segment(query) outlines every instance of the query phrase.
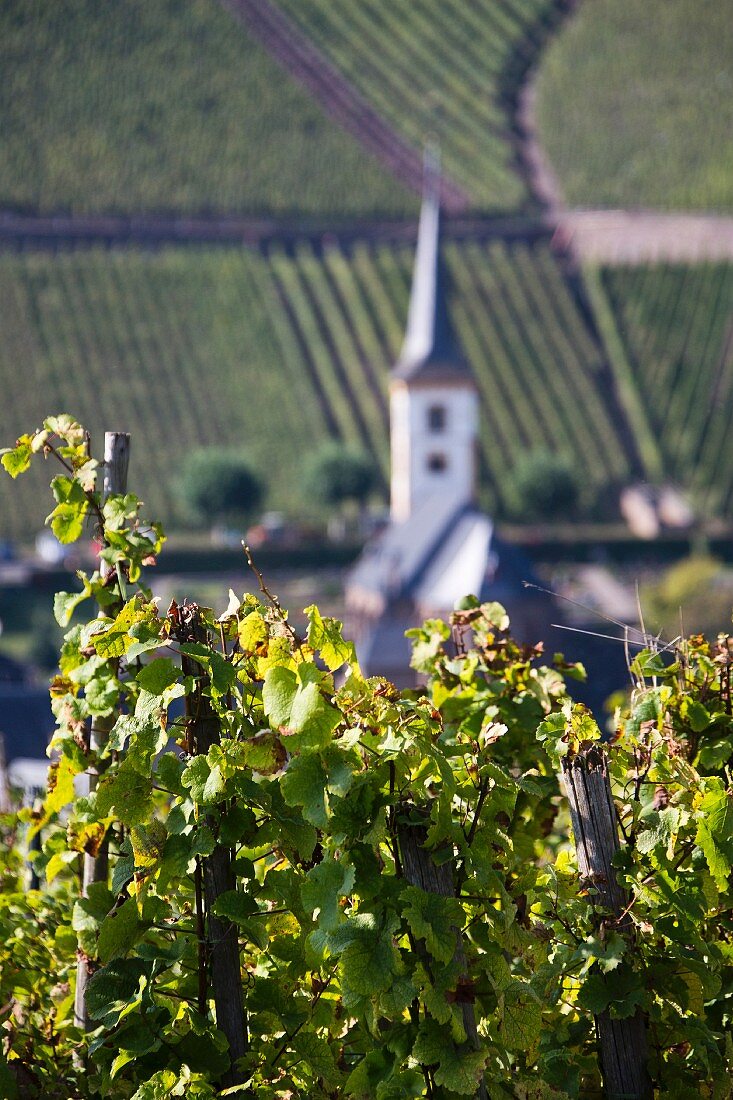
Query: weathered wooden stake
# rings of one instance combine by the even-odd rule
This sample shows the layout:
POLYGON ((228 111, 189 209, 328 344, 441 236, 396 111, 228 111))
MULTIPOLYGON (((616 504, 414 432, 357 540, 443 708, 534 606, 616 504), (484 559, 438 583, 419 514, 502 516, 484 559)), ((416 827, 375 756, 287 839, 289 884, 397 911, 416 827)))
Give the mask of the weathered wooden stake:
MULTIPOLYGON (((404 877, 407 882, 427 892, 446 897, 456 897, 456 891, 453 876, 453 865, 451 861, 438 865, 432 860, 430 852, 425 848, 427 829, 421 825, 399 824, 397 830, 400 858, 404 877)), ((470 1047, 477 1052, 481 1046, 476 1023, 473 1002, 465 1001, 461 1004, 464 1026, 470 1047)), ((468 968, 460 929, 454 928, 456 942, 454 956, 459 965, 461 977, 468 978, 468 968)), ((482 1082, 476 1094, 477 1100, 487 1100, 486 1085, 482 1082)))
MULTIPOLYGON (((238 934, 236 925, 215 915, 212 911, 218 897, 237 887, 230 850, 218 844, 212 854, 203 860, 203 883, 207 914, 207 953, 211 970, 211 983, 218 1027, 227 1038, 232 1065, 219 1083, 226 1088, 241 1084, 245 1078, 235 1067, 236 1061, 245 1055, 249 1047, 247 1020, 244 1004, 238 934)), ((196 754, 205 755, 211 746, 220 742, 219 722, 208 697, 201 693, 200 688, 187 702, 189 744, 196 754)), ((183 605, 182 612, 190 608, 192 615, 185 624, 191 639, 205 641, 195 605, 183 605)), ((200 677, 205 673, 203 667, 185 654, 182 662, 184 674, 200 677)), ((207 816, 206 822, 214 829, 217 823, 207 816)))
MULTIPOLYGON (((115 494, 126 493, 130 450, 130 437, 129 433, 107 432, 105 436, 104 469, 102 498, 115 494)), ((82 896, 87 898, 90 885, 95 882, 108 882, 108 843, 105 837, 96 855, 84 854, 82 876, 82 896)), ((86 989, 93 970, 90 959, 80 954, 77 965, 77 978, 74 1010, 75 1022, 80 1028, 89 1029, 90 1023, 86 1007, 86 989)), ((89 740, 90 749, 95 753, 103 749, 115 720, 115 716, 97 717, 92 721, 89 740)), ((99 776, 98 766, 94 764, 87 771, 89 793, 95 790, 99 776)), ((112 568, 102 561, 100 568, 102 575, 107 576, 112 568)))
POLYGON ((9 778, 6 759, 4 735, 0 731, 0 813, 5 814, 11 813, 12 809, 12 803, 9 778))
MULTIPOLYGON (((568 799, 580 873, 595 892, 594 903, 598 908, 611 913, 619 930, 630 928, 632 923, 627 911, 629 899, 625 891, 618 884, 611 859, 619 848, 617 816, 611 793, 607 756, 602 746, 593 744, 565 758, 562 767, 568 799)), ((646 1026, 643 1014, 638 1009, 634 1017, 614 1020, 607 1011, 595 1017, 600 1063, 606 1097, 610 1100, 652 1100, 653 1092, 647 1066, 646 1026)))

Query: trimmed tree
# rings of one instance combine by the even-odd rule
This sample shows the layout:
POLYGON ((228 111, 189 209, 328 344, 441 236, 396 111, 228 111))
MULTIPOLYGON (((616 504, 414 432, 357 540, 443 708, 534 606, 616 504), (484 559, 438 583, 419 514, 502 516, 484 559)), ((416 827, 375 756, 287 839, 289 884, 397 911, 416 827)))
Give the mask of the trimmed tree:
POLYGON ((311 458, 304 470, 303 485, 306 496, 327 508, 337 508, 351 500, 363 507, 371 492, 377 487, 378 475, 374 461, 366 454, 336 442, 331 442, 320 448, 311 458))
POLYGON ((186 460, 181 477, 180 490, 184 502, 200 521, 209 523, 244 524, 250 522, 264 495, 264 484, 243 455, 237 452, 214 448, 205 448, 193 452, 186 460))
POLYGON ((571 518, 576 512, 579 501, 579 483, 574 469, 565 458, 543 450, 534 450, 523 456, 514 468, 512 479, 518 518, 532 520, 571 518))

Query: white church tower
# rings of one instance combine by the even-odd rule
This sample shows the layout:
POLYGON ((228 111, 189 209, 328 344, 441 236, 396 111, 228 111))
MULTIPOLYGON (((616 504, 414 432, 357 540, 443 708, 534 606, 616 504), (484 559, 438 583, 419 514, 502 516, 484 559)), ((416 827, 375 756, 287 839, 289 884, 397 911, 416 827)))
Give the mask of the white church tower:
POLYGON ((429 147, 425 154, 424 188, 406 333, 400 357, 392 373, 390 388, 391 484, 391 522, 402 524, 434 504, 438 506, 451 501, 455 511, 474 502, 476 483, 476 458, 479 415, 479 401, 475 383, 453 335, 446 299, 446 283, 440 252, 440 173, 437 152, 429 147))

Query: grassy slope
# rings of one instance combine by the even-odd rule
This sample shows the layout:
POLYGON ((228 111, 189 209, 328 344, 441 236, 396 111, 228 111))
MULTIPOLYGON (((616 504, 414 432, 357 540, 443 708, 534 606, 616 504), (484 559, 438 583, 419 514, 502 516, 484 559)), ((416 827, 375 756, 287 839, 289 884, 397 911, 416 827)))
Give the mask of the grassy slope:
POLYGON ((119 0, 101 5, 97 0, 4 0, 0 7, 0 205, 43 211, 70 210, 77 212, 206 211, 288 214, 402 213, 414 209, 414 200, 356 141, 335 127, 308 95, 285 74, 215 0, 119 0))
POLYGON ((541 139, 558 174, 569 204, 584 206, 642 206, 676 209, 732 211, 733 205, 733 5, 730 0, 587 0, 543 55, 538 81, 538 120, 541 139))
POLYGON ((535 55, 562 5, 556 0, 395 0, 277 0, 284 9, 380 112, 413 144, 421 146, 427 134, 434 133, 440 141, 446 172, 466 189, 479 210, 511 212, 528 203, 528 194, 517 168, 511 114, 506 91, 514 92, 517 76, 535 55))
MULTIPOLYGON (((406 314, 412 249, 358 245, 350 255, 332 246, 319 258, 304 244, 290 256, 274 248, 267 258, 245 250, 172 250, 157 252, 77 252, 54 257, 38 254, 0 256, 0 378, 8 380, 0 413, 0 442, 7 444, 51 411, 66 410, 79 417, 97 435, 107 427, 134 432, 131 485, 141 485, 153 513, 173 518, 175 475, 186 447, 219 442, 244 449, 269 482, 269 506, 303 512, 298 471, 307 450, 334 433, 371 451, 387 472, 386 393, 389 367, 398 352, 406 314)), ((491 500, 507 504, 507 471, 524 451, 539 446, 567 454, 584 472, 586 482, 599 487, 626 476, 627 460, 609 407, 601 355, 568 292, 547 245, 451 245, 445 250, 454 285, 453 304, 458 331, 475 372, 483 401, 482 460, 484 484, 491 500)), ((26 537, 41 525, 48 501, 39 479, 14 485, 0 478, 0 536, 26 537)))
POLYGON ((678 265, 604 269, 600 279, 616 316, 647 412, 662 451, 666 475, 695 490, 695 505, 711 512, 728 512, 733 502, 733 487, 728 452, 733 420, 733 265, 704 264, 693 267, 678 265))

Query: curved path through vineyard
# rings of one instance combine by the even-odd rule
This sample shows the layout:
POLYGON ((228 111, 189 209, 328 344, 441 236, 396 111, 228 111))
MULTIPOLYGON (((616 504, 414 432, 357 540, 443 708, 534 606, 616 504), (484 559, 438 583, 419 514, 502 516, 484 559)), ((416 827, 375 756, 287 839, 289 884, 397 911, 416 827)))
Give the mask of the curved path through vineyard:
MULTIPOLYGON (((237 17, 245 21, 249 30, 293 77, 301 82, 328 113, 375 155, 404 183, 419 194, 422 187, 422 153, 406 143, 375 109, 368 104, 352 85, 299 30, 283 12, 268 0, 223 0, 226 7, 237 17)), ((470 208, 470 199, 462 187, 445 177, 442 182, 442 198, 445 209, 450 213, 460 213, 470 208)))
POLYGON ((569 252, 582 262, 612 264, 685 263, 733 260, 733 217, 712 214, 670 213, 639 209, 568 209, 565 205, 560 185, 539 138, 536 120, 536 93, 535 74, 530 72, 518 97, 515 119, 521 160, 530 189, 544 209, 544 221, 554 229, 554 242, 560 251, 569 252))
MULTIPOLYGON (((444 177, 442 199, 447 215, 444 234, 451 239, 485 241, 494 239, 531 241, 551 234, 557 251, 582 262, 614 264, 640 264, 658 262, 733 261, 733 217, 634 210, 568 210, 564 205, 560 187, 537 136, 534 73, 529 71, 514 105, 514 119, 520 163, 531 190, 544 211, 543 215, 490 218, 467 214, 471 204, 467 193, 453 181, 444 177)), ((330 239, 345 248, 356 241, 400 243, 415 241, 416 221, 411 219, 357 220, 335 229, 325 223, 232 216, 180 216, 32 215, 0 210, 0 247, 60 249, 69 247, 138 245, 156 247, 167 244, 244 244, 260 248, 275 241, 286 246, 307 239, 317 248, 330 239)), ((308 88, 321 105, 407 186, 419 194, 422 184, 422 153, 408 144, 271 0, 221 0, 244 23, 281 65, 308 88)), ((576 0, 565 0, 565 15, 576 8, 576 0)))

